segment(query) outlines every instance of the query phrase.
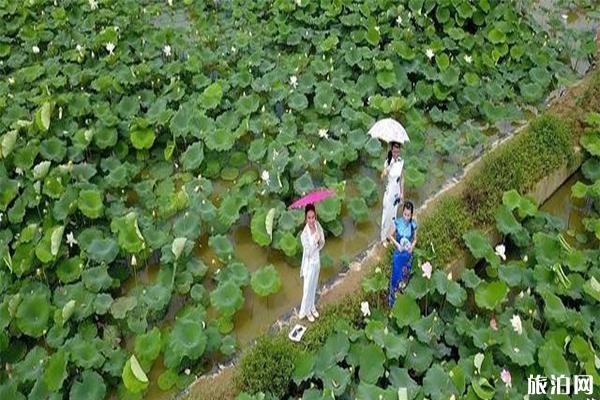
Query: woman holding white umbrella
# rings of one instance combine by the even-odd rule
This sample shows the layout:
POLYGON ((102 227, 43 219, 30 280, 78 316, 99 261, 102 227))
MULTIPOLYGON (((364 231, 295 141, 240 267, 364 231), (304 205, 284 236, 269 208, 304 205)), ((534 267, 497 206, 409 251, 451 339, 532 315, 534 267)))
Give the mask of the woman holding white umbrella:
POLYGON ((385 244, 393 225, 393 220, 396 215, 398 206, 403 200, 404 187, 402 173, 404 161, 400 156, 401 145, 397 142, 391 142, 387 157, 384 163, 384 167, 381 176, 382 180, 387 178, 386 189, 383 198, 383 204, 381 225, 380 238, 385 244))
POLYGON ((403 200, 404 194, 403 169, 404 161, 400 156, 401 144, 408 142, 409 138, 403 126, 393 119, 388 118, 379 121, 372 126, 368 133, 373 137, 380 139, 390 143, 390 149, 386 158, 381 176, 382 180, 387 177, 386 189, 383 198, 383 205, 380 236, 381 240, 385 244, 393 225, 393 220, 396 215, 398 206, 403 200))

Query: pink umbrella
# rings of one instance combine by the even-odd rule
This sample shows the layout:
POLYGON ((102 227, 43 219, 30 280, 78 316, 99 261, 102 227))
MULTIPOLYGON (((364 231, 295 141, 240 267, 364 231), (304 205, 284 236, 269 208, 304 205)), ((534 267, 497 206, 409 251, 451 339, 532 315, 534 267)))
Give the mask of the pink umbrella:
POLYGON ((327 198, 335 196, 335 190, 329 189, 324 189, 320 190, 314 191, 304 196, 297 200, 288 207, 291 208, 301 208, 309 204, 313 204, 321 201, 327 198))

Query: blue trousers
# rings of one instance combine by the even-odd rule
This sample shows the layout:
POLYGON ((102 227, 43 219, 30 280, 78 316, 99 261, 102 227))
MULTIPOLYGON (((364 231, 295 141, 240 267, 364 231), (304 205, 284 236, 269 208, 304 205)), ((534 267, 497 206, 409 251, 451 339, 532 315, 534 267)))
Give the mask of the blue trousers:
POLYGON ((408 282, 410 274, 412 262, 412 254, 407 251, 401 251, 395 250, 392 259, 392 270, 390 278, 389 301, 389 306, 392 307, 395 301, 395 292, 399 289, 401 282, 408 282))

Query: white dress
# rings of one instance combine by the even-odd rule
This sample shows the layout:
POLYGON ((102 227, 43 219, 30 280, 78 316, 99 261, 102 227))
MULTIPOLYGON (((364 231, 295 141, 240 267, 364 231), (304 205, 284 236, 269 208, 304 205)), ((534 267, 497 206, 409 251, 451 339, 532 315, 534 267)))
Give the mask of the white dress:
POLYGON ((299 315, 301 319, 316 310, 315 305, 315 297, 320 269, 320 251, 323 247, 325 243, 323 229, 317 220, 316 222, 316 235, 312 234, 307 223, 301 235, 301 240, 303 248, 302 264, 300 270, 300 277, 304 279, 303 286, 303 295, 299 315), (320 242, 318 245, 318 238, 320 238, 320 242))
POLYGON ((385 192, 383 198, 383 203, 380 238, 383 242, 388 236, 393 224, 393 220, 396 216, 398 206, 401 200, 400 195, 400 185, 401 175, 392 177, 389 172, 392 166, 396 163, 400 163, 400 170, 402 170, 403 164, 404 161, 400 158, 394 160, 393 157, 390 163, 388 163, 387 158, 384 164, 384 169, 387 173, 387 183, 385 192))

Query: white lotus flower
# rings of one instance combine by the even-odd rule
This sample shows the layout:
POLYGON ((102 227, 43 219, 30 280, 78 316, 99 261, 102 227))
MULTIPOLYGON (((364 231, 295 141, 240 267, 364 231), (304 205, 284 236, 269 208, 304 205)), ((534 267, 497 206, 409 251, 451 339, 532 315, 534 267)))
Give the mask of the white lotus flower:
POLYGON ((421 265, 421 268, 423 272, 422 276, 428 279, 431 279, 432 271, 432 266, 430 262, 428 261, 421 265))
POLYGON ((506 261, 506 257, 505 253, 506 249, 504 245, 502 244, 495 246, 495 253, 504 261, 506 261))
POLYGON ((449 272, 447 276, 447 280, 452 280, 452 272, 449 272))
POLYGON ((15 169, 15 173, 18 175, 23 175, 23 170, 21 168, 17 167, 15 169))
POLYGON ((173 0, 167 0, 168 5, 171 7, 173 6, 173 0))
POLYGON ((11 85, 15 83, 15 79, 13 77, 9 77, 8 79, 8 83, 11 84, 11 85))
POLYGON ((295 0, 295 1, 297 5, 298 6, 302 6, 302 4, 301 0, 295 0))
POLYGON ((561 16, 564 21, 567 21, 568 19, 568 15, 566 14, 562 14, 561 16))
POLYGON ((169 45, 165 45, 163 49, 163 53, 164 53, 166 57, 170 57, 171 55, 171 46, 169 45))
POLYGON ((131 264, 132 266, 136 266, 137 264, 137 260, 135 256, 136 255, 132 255, 131 260, 131 264))
POLYGON ((113 54, 113 52, 116 46, 112 42, 108 42, 105 46, 106 50, 110 53, 108 54, 113 54))
POLYGON ((88 0, 89 2, 89 3, 91 10, 95 10, 98 9, 98 5, 96 0, 88 0))
POLYGON ((40 51, 39 47, 34 45, 32 48, 32 52, 35 54, 39 54, 40 52, 40 51))
POLYGON ((362 303, 361 301, 361 311, 364 317, 370 316, 371 313, 370 312, 369 304, 367 301, 363 301, 362 303))
POLYGON ((74 237, 73 232, 69 232, 66 237, 66 241, 69 246, 70 247, 79 243, 77 241, 74 237))
POLYGON ((434 57, 434 53, 432 49, 430 48, 429 47, 426 51, 426 55, 430 60, 434 57))
POLYGON ((402 17, 399 15, 396 20, 397 24, 400 25, 402 24, 402 17))
POLYGON ((468 64, 472 63, 472 57, 469 55, 465 55, 464 58, 465 62, 470 63, 468 64))
POLYGON ((268 171, 267 170, 263 170, 263 171, 261 175, 261 179, 266 182, 268 181, 270 176, 268 171))
POLYGON ((296 88, 298 83, 297 82, 297 77, 295 75, 290 77, 290 85, 295 88, 296 88))
POLYGON ((231 48, 232 53, 235 53, 237 50, 233 45, 231 48))
POLYGON ((520 316, 515 314, 511 319, 510 321, 513 328, 515 332, 517 332, 520 336, 522 333, 522 322, 520 318, 520 316))
POLYGON ((186 368, 184 371, 184 372, 186 375, 190 375, 191 371, 189 368, 186 368))
POLYGON ((328 136, 327 131, 328 133, 328 130, 324 128, 320 129, 319 128, 318 135, 322 138, 327 138, 328 136))
POLYGON ((523 258, 524 263, 525 262, 528 262, 528 257, 526 254, 523 258))

